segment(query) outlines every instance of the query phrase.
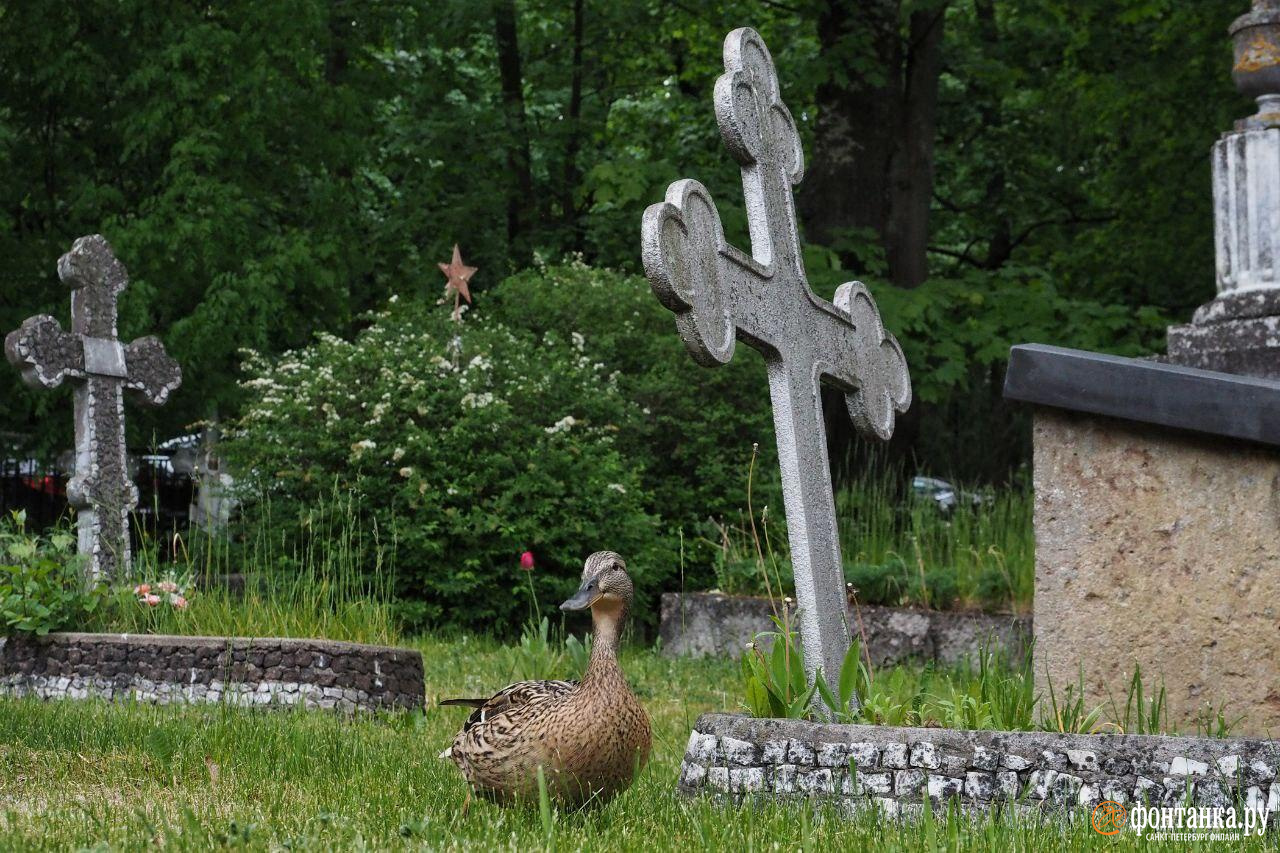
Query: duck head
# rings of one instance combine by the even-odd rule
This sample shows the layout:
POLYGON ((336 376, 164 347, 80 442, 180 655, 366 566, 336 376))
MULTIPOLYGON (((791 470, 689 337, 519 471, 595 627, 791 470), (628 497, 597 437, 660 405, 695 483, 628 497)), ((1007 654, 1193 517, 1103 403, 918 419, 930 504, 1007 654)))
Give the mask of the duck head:
POLYGON ((564 611, 590 609, 594 611, 617 610, 625 611, 631 605, 633 594, 633 584, 626 570, 626 564, 617 553, 610 551, 601 551, 592 554, 586 559, 579 588, 572 597, 559 606, 564 611))

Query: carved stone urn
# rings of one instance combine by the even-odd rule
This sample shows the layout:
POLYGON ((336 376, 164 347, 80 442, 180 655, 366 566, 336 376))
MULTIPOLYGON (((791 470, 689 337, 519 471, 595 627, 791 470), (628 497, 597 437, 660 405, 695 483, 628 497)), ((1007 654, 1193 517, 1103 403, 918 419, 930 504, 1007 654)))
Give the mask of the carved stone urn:
POLYGON ((1237 122, 1237 129, 1280 126, 1280 0, 1254 0, 1252 11, 1236 19, 1229 28, 1234 47, 1233 81, 1241 92, 1258 100, 1259 110, 1255 115, 1237 122))

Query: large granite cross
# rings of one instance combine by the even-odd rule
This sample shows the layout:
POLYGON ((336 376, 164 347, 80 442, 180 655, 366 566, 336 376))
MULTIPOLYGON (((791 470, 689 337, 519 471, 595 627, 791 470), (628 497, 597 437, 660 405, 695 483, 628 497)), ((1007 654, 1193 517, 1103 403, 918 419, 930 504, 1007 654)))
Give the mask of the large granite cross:
POLYGON ((675 313, 680 336, 695 360, 710 367, 730 361, 737 337, 763 354, 767 362, 799 616, 799 632, 811 681, 820 668, 834 684, 851 638, 819 384, 824 379, 845 391, 849 413, 859 430, 886 440, 892 434, 896 413, 907 410, 911 397, 909 374, 900 345, 883 328, 875 303, 861 282, 846 283, 837 290, 834 305, 816 296, 808 286, 800 250, 792 189, 803 177, 803 151, 794 121, 781 99, 773 61, 760 35, 749 27, 731 31, 724 42, 724 73, 715 84, 714 101, 722 139, 741 167, 752 249, 751 256, 726 243, 719 216, 707 189, 695 180, 680 180, 669 186, 665 202, 649 206, 643 218, 642 250, 646 273, 660 302, 675 313))
POLYGON ((79 238, 58 262, 59 279, 71 288, 72 330, 66 333, 52 315, 33 316, 5 338, 5 355, 31 387, 55 388, 66 378, 75 381, 74 402, 76 450, 75 471, 67 489, 68 499, 77 510, 80 552, 88 557, 87 571, 91 579, 110 578, 129 567, 129 513, 137 505, 138 493, 128 474, 122 392, 129 388, 146 404, 161 405, 181 383, 181 370, 156 337, 143 337, 124 347, 117 337, 117 297, 128 285, 127 271, 100 234, 79 238))

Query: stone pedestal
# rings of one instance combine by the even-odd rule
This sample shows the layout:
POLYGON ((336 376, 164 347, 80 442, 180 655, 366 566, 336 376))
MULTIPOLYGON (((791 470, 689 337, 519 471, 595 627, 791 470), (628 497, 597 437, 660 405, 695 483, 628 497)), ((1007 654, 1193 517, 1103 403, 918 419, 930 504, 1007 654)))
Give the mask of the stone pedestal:
POLYGON ((1257 99, 1258 113, 1237 122, 1234 130, 1224 134, 1214 145, 1212 156, 1217 299, 1199 308, 1190 324, 1168 329, 1168 357, 1171 362, 1205 369, 1280 379, 1280 4, 1274 0, 1255 0, 1252 11, 1233 22, 1229 30, 1234 44, 1233 80, 1240 91, 1257 99))
POLYGON ((1217 298, 1197 310, 1190 324, 1170 327, 1167 334, 1169 361, 1203 369, 1280 379, 1280 128, 1245 129, 1226 134, 1214 145, 1213 156, 1217 298))
POLYGON ((1169 327, 1167 334, 1168 362, 1203 369, 1280 380, 1280 290, 1268 290, 1231 291, 1200 307, 1189 324, 1169 327))
POLYGON ((1224 709, 1228 719, 1242 718, 1233 734, 1273 735, 1280 730, 1280 420, 1280 383, 1056 348, 1029 346, 1014 348, 1005 396, 1036 404, 1034 438, 1036 577, 1034 624, 1036 689, 1047 697, 1050 680, 1058 696, 1082 678, 1087 708, 1114 701, 1119 709, 1105 718, 1122 715, 1130 680, 1140 666, 1146 697, 1165 686, 1171 726, 1190 733, 1205 710, 1224 709))

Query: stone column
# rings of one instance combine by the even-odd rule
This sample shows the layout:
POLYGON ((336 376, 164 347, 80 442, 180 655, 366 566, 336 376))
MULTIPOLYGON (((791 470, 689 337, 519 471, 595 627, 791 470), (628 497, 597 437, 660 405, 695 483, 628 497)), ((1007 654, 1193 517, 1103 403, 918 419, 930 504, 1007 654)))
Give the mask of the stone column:
POLYGON ((1237 122, 1234 130, 1224 134, 1214 145, 1212 155, 1217 298, 1197 309, 1190 324, 1168 329, 1168 358, 1176 364, 1280 380, 1280 0, 1254 0, 1252 12, 1237 19, 1230 28, 1235 58, 1233 77, 1238 89, 1258 100, 1258 113, 1237 122))

